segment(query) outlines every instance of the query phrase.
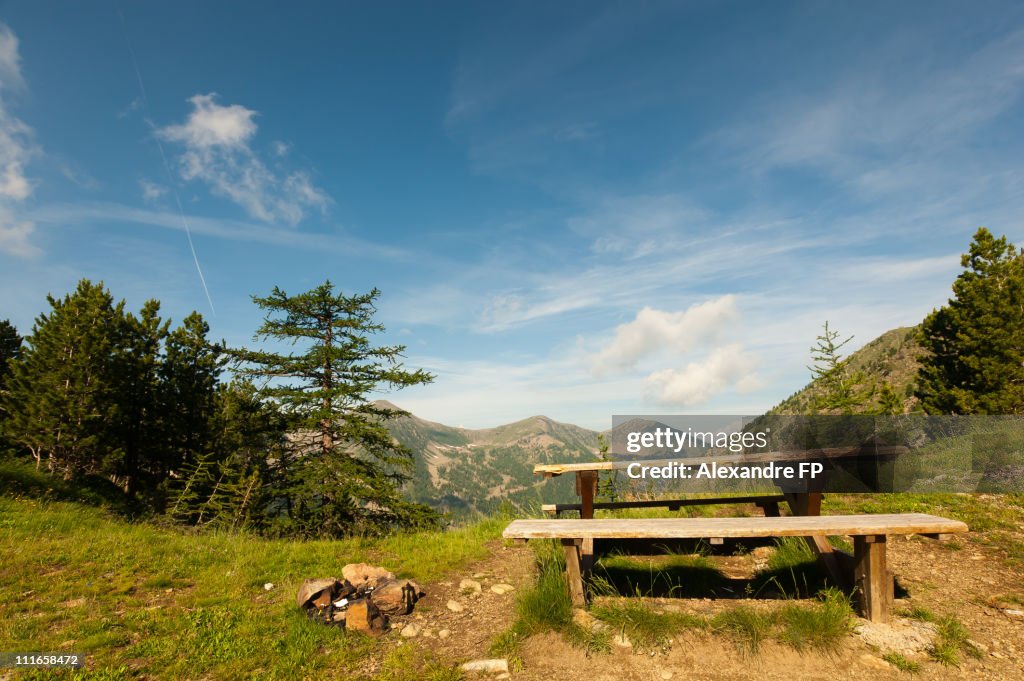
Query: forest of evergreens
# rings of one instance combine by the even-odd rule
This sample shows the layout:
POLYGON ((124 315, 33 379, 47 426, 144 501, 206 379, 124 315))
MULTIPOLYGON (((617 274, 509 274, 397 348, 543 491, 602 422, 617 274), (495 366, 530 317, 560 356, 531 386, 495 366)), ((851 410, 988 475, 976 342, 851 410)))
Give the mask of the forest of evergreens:
POLYGON ((376 292, 354 296, 337 295, 329 282, 301 295, 289 296, 277 289, 268 297, 254 299, 268 313, 258 339, 303 337, 300 353, 284 356, 260 350, 230 348, 209 338, 209 326, 197 312, 189 315, 176 327, 160 316, 160 302, 150 299, 135 314, 101 284, 82 280, 75 291, 60 298, 48 297, 49 306, 23 340, 10 322, 0 322, 0 380, 3 448, 14 455, 31 457, 37 467, 68 482, 106 483, 134 515, 160 517, 185 524, 247 529, 277 536, 336 536, 434 524, 439 517, 427 507, 406 501, 399 490, 413 468, 412 454, 391 439, 383 423, 398 413, 376 408, 367 398, 371 390, 430 381, 427 373, 404 371, 398 361, 403 347, 374 346, 368 337, 384 328, 372 321, 376 292))

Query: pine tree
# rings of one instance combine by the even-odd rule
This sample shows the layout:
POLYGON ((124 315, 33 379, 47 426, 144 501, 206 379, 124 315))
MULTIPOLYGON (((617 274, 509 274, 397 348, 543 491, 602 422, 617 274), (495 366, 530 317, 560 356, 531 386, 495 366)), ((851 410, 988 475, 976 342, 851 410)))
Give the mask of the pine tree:
POLYGON ((372 320, 379 291, 349 296, 337 292, 329 281, 305 293, 290 296, 276 287, 268 297, 254 297, 254 302, 268 314, 256 337, 301 345, 301 352, 289 354, 255 350, 234 350, 240 376, 268 380, 260 389, 260 397, 278 404, 291 421, 298 453, 282 464, 282 490, 287 492, 289 530, 307 535, 336 535, 383 531, 390 527, 433 522, 437 517, 427 508, 402 499, 400 488, 414 466, 411 452, 397 443, 385 427, 386 420, 406 413, 380 408, 368 400, 371 393, 385 387, 396 389, 431 382, 432 376, 422 370, 406 371, 400 363, 404 346, 373 346, 369 337, 385 328, 372 320))
POLYGON ((160 367, 161 401, 164 422, 162 458, 154 465, 159 478, 165 477, 187 463, 193 463, 213 447, 219 373, 224 365, 223 347, 208 342, 209 326, 198 312, 193 312, 183 320, 181 325, 167 335, 163 362, 160 367))
POLYGON ((51 311, 37 318, 21 360, 14 364, 5 401, 9 417, 4 429, 10 438, 30 450, 39 467, 45 460, 48 469, 70 479, 82 474, 100 472, 106 462, 117 455, 117 438, 111 436, 110 426, 118 417, 117 376, 113 359, 122 327, 123 303, 116 304, 104 286, 82 279, 74 293, 58 300, 48 295, 51 311))
POLYGON ((150 495, 163 476, 153 470, 164 442, 164 411, 161 402, 162 388, 160 378, 162 344, 167 335, 169 323, 162 321, 159 315, 160 303, 155 300, 147 300, 137 317, 130 312, 125 316, 121 325, 121 335, 112 357, 117 379, 118 420, 111 425, 112 434, 118 438, 119 449, 103 466, 103 470, 122 486, 129 500, 134 501, 142 488, 150 495))
POLYGON ((870 400, 873 394, 873 387, 867 386, 867 378, 864 372, 851 370, 849 357, 842 357, 841 350, 853 339, 853 335, 839 342, 840 333, 829 328, 827 320, 824 325, 823 333, 817 337, 817 344, 811 348, 813 365, 807 368, 812 372, 815 390, 812 397, 812 407, 815 412, 850 414, 856 409, 865 406, 870 400))
POLYGON ((13 364, 21 358, 22 339, 14 325, 7 320, 1 320, 0 325, 0 452, 13 444, 4 434, 4 423, 7 417, 4 396, 7 391, 7 383, 9 375, 13 369, 13 364))
POLYGON ((11 364, 20 358, 23 339, 9 320, 0 320, 0 395, 5 391, 7 378, 12 369, 11 364))
POLYGON ((961 265, 964 269, 953 284, 953 296, 944 307, 933 311, 922 323, 920 340, 928 352, 919 371, 917 394, 927 414, 1020 414, 1024 409, 1024 252, 1013 247, 1004 236, 997 239, 984 227, 976 232, 967 253, 962 256, 961 265))
MULTIPOLYGON (((606 502, 613 502, 618 501, 618 474, 616 470, 600 471, 597 492, 597 497, 599 501, 606 502)), ((610 448, 607 437, 603 434, 599 433, 597 437, 598 443, 597 459, 600 461, 610 461, 611 459, 609 452, 610 448)))

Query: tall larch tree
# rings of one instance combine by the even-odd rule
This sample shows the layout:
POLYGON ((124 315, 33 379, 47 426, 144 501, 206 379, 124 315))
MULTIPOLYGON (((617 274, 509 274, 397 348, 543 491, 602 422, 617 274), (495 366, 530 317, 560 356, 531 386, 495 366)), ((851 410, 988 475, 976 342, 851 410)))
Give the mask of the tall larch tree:
POLYGON ((256 339, 291 345, 297 350, 287 354, 266 350, 235 350, 239 375, 259 381, 261 397, 279 405, 291 422, 298 454, 290 459, 287 489, 290 531, 308 535, 337 535, 370 532, 435 520, 434 514, 427 508, 404 499, 400 490, 414 464, 411 452, 396 442, 386 428, 386 420, 406 413, 377 407, 370 400, 371 393, 384 389, 398 389, 430 382, 433 377, 423 370, 407 371, 400 362, 405 346, 374 346, 369 337, 385 330, 374 318, 378 289, 365 294, 346 295, 327 282, 307 292, 291 296, 277 287, 267 297, 254 297, 254 302, 267 313, 263 324, 256 333, 256 339))

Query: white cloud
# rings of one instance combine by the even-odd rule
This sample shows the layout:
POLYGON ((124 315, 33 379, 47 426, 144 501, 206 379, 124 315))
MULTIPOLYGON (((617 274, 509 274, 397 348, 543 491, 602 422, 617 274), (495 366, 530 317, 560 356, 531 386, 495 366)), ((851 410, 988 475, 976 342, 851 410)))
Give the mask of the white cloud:
POLYGON ((169 190, 166 186, 153 182, 145 178, 141 178, 139 184, 143 195, 143 199, 148 202, 157 201, 167 194, 169 190))
POLYGON ((215 102, 216 94, 194 95, 190 100, 194 107, 185 124, 168 126, 162 129, 161 133, 166 139, 181 142, 190 148, 200 148, 221 147, 237 149, 248 149, 248 142, 256 133, 257 127, 253 119, 258 113, 239 105, 221 106, 215 102))
POLYGON ((659 404, 669 406, 694 406, 704 403, 731 386, 739 392, 747 392, 760 386, 754 373, 758 363, 737 344, 731 344, 715 349, 703 361, 689 363, 683 369, 667 369, 651 373, 644 382, 648 398, 659 404))
POLYGON ((684 353, 698 345, 713 340, 727 324, 738 319, 734 295, 728 295, 694 305, 683 311, 669 312, 646 307, 640 310, 633 321, 617 326, 614 339, 593 357, 592 370, 597 376, 612 370, 626 370, 634 368, 639 360, 664 352, 684 353))
POLYGON ((19 41, 9 27, 4 24, 0 23, 0 83, 5 89, 20 88, 24 83, 21 71, 19 48, 19 41))
POLYGON ((39 254, 39 249, 30 243, 29 238, 35 227, 32 222, 18 219, 14 213, 13 206, 29 197, 33 191, 33 184, 25 174, 24 166, 35 151, 31 128, 7 111, 6 95, 12 89, 23 88, 24 82, 21 74, 18 40, 9 27, 0 22, 0 251, 16 257, 31 257, 39 254))
POLYGON ((41 250, 28 240, 36 227, 32 221, 19 221, 6 209, 0 207, 0 251, 16 257, 29 258, 40 254, 41 250))
POLYGON ((216 94, 194 95, 190 100, 194 108, 183 124, 166 126, 157 131, 162 138, 183 145, 185 150, 180 160, 182 177, 187 180, 205 182, 214 194, 225 197, 242 207, 251 217, 270 223, 281 222, 293 226, 304 220, 309 209, 326 210, 331 201, 327 194, 315 185, 307 172, 272 170, 256 154, 251 145, 258 128, 255 120, 257 112, 237 104, 222 106, 216 102, 216 94))

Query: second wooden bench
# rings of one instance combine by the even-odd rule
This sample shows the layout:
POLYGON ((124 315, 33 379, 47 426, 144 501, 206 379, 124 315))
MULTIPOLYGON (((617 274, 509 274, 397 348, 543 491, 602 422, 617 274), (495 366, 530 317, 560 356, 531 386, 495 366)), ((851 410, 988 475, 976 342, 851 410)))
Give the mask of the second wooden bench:
POLYGON ((876 622, 888 622, 893 598, 893 577, 887 566, 886 545, 888 535, 920 534, 940 539, 969 530, 965 523, 927 514, 908 513, 900 514, 726 518, 584 519, 533 519, 515 520, 502 532, 505 538, 525 541, 531 539, 559 539, 565 550, 568 585, 573 602, 579 605, 586 603, 585 580, 590 567, 585 561, 581 565, 581 546, 598 539, 707 539, 714 543, 725 538, 737 538, 838 535, 852 536, 854 540, 851 583, 856 587, 857 601, 862 616, 876 622))

